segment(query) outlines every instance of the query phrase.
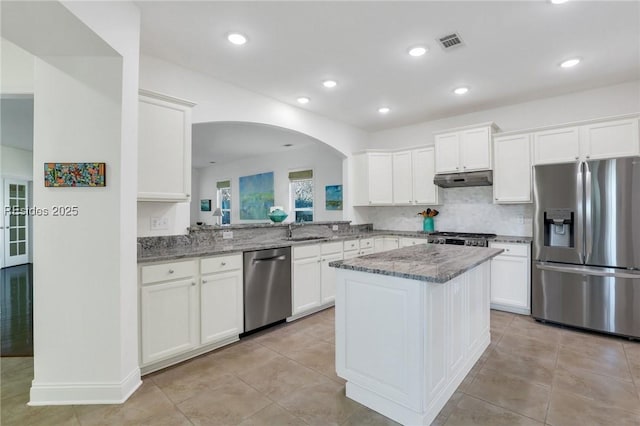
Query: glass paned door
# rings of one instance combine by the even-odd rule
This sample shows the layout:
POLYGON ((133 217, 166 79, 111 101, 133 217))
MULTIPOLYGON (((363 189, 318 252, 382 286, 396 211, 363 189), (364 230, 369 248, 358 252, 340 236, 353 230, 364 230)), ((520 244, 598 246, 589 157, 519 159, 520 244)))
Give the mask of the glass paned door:
POLYGON ((4 190, 5 198, 4 208, 5 238, 5 259, 4 266, 7 267, 28 263, 28 236, 29 232, 28 225, 28 218, 26 214, 28 195, 28 182, 24 181, 5 180, 5 186, 4 190), (6 207, 11 208, 8 212, 6 207))

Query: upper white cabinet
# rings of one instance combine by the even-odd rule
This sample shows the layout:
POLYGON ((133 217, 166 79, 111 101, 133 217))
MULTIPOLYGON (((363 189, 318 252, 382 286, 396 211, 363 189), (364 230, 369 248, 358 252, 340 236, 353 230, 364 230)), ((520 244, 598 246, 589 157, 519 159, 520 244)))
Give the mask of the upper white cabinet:
POLYGON ((541 164, 564 163, 582 160, 582 161, 640 155, 640 144, 638 134, 638 118, 603 121, 577 126, 562 127, 533 133, 534 164, 541 164))
POLYGON ((494 137, 494 171, 493 175, 494 179, 493 188, 495 203, 527 203, 532 201, 532 173, 531 160, 530 137, 529 133, 523 135, 519 135, 499 137, 494 137))
POLYGON ((393 152, 393 177, 392 181, 393 185, 393 203, 397 205, 411 205, 414 203, 413 190, 413 186, 412 155, 411 151, 393 152))
POLYGON ((469 128, 463 128, 436 134, 435 137, 435 169, 436 173, 453 173, 480 170, 488 170, 492 169, 492 158, 491 139, 492 135, 497 129, 494 123, 487 123, 469 128))
POLYGON ((417 149, 412 152, 413 195, 414 203, 418 205, 423 204, 440 204, 442 197, 442 188, 438 187, 433 183, 435 172, 435 147, 427 147, 425 148, 417 149))
POLYGON ((392 183, 393 175, 393 155, 390 153, 366 153, 354 156, 354 203, 356 206, 375 205, 391 205, 393 202, 393 187, 392 183))
POLYGON ((152 201, 181 202, 190 200, 191 180, 191 109, 195 104, 190 102, 144 90, 139 90, 139 97, 138 174, 138 201, 152 201))

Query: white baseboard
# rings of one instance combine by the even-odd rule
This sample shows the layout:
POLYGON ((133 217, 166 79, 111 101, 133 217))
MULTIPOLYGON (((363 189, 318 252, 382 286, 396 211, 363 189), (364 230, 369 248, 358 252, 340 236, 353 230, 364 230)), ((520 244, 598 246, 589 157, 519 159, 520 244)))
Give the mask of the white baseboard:
POLYGON ((34 380, 31 385, 29 406, 62 405, 109 404, 120 404, 125 402, 139 387, 142 383, 139 368, 135 368, 129 375, 119 382, 114 383, 40 383, 34 380))
POLYGON ((296 314, 286 318, 286 322, 291 322, 305 317, 321 311, 332 307, 335 306, 335 302, 332 302, 325 304, 304 312, 296 314))
POLYGON ((523 315, 527 315, 527 316, 531 315, 531 309, 529 308, 525 308, 515 307, 506 305, 491 303, 490 308, 494 310, 498 310, 523 315))

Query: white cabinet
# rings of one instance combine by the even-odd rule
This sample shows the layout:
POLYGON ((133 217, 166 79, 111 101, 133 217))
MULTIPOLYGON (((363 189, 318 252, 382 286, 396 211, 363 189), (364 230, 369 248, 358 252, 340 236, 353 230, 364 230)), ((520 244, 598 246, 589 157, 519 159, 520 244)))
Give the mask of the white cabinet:
POLYGON ((600 121, 579 126, 562 127, 533 133, 534 164, 570 163, 579 160, 583 161, 640 155, 640 145, 638 123, 638 118, 623 119, 606 121, 600 121))
POLYGON ((342 260, 343 256, 342 251, 338 253, 323 255, 321 258, 321 286, 322 304, 332 303, 335 301, 336 287, 336 268, 330 267, 328 263, 335 261, 342 260))
POLYGON ((293 247, 292 301, 293 299, 292 315, 296 315, 320 306, 322 301, 321 272, 320 244, 297 247, 293 247))
POLYGON ((391 205, 393 202, 393 157, 391 153, 367 153, 354 156, 354 205, 358 206, 373 205, 391 205))
POLYGON ((503 249, 505 251, 491 260, 491 307, 495 309, 522 314, 530 315, 530 271, 531 267, 530 252, 530 244, 512 243, 491 242, 489 247, 503 249))
POLYGON ((480 170, 490 170, 492 167, 492 158, 491 141, 492 133, 498 129, 494 123, 486 123, 481 125, 465 128, 456 129, 435 135, 435 169, 436 173, 453 173, 480 170))
POLYGON ((201 260, 201 268, 200 309, 201 314, 200 343, 205 344, 216 342, 231 337, 240 335, 244 331, 243 318, 243 283, 242 254, 230 256, 219 256, 201 260))
POLYGON ((493 190, 495 203, 525 203, 532 202, 532 170, 531 159, 530 138, 529 134, 500 137, 494 137, 494 176, 493 190))
POLYGON ((393 185, 393 203, 396 205, 411 205, 414 203, 413 188, 412 154, 411 151, 405 151, 393 153, 393 177, 392 181, 393 185))
POLYGON ((417 238, 401 237, 400 240, 400 247, 405 247, 422 244, 427 244, 428 242, 426 238, 417 238))
POLYGON ((375 253, 387 251, 399 248, 399 238, 391 236, 381 236, 374 239, 374 251, 375 253))
POLYGON ((138 162, 138 201, 151 201, 182 202, 190 200, 191 180, 191 108, 196 104, 168 96, 147 91, 140 89, 139 94, 138 162))
POLYGON ((417 149, 412 152, 413 197, 415 205, 439 205, 442 198, 442 189, 434 184, 435 166, 435 147, 427 147, 425 148, 417 149))
POLYGON ((140 296, 141 310, 141 354, 142 364, 147 364, 173 356, 195 348, 199 344, 198 327, 199 322, 198 295, 198 288, 196 284, 196 277, 185 279, 174 280, 166 282, 150 284, 142 287, 140 296))

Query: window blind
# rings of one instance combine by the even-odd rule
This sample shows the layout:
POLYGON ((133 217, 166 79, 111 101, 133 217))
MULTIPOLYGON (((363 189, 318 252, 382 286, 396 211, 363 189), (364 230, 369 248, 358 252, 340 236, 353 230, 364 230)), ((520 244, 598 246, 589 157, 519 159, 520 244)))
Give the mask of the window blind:
POLYGON ((289 172, 289 179, 290 181, 303 180, 312 179, 313 177, 313 171, 311 170, 304 170, 300 171, 297 171, 289 172))

